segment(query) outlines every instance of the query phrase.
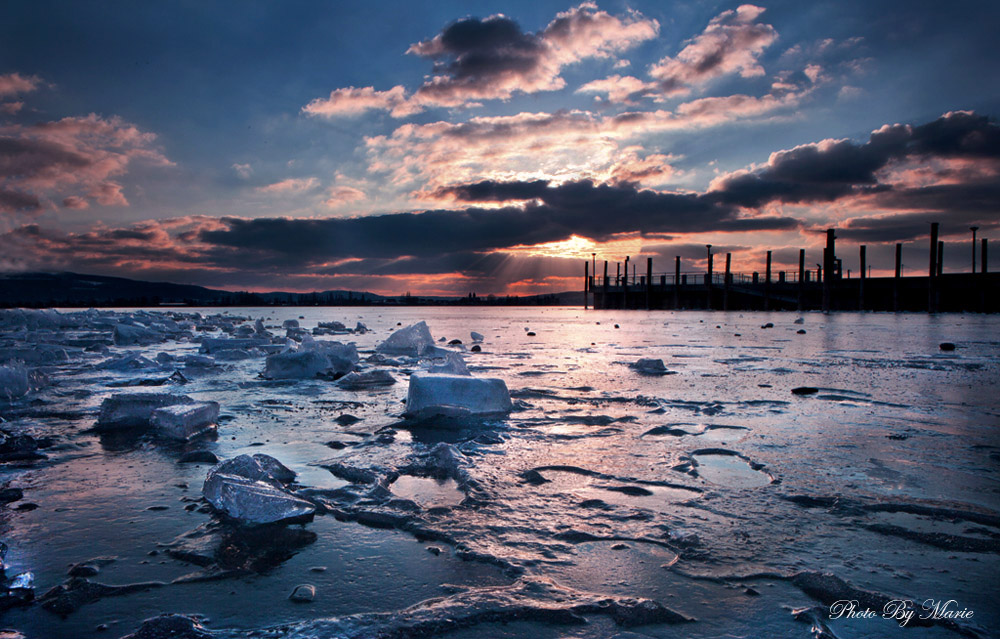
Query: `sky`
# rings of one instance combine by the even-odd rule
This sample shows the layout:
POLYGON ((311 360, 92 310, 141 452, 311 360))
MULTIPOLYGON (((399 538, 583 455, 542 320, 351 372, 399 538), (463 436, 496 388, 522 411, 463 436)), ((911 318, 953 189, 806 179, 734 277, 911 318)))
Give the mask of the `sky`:
MULTIPOLYGON (((972 225, 981 239, 1000 240, 1000 53, 998 2, 846 1, 828 2, 509 1, 497 2, 60 2, 11 0, 0 7, 0 272, 68 271, 256 291, 364 290, 391 295, 533 294, 581 289, 584 261, 653 260, 654 272, 672 272, 675 255, 686 272, 704 271, 708 243, 715 254, 731 253, 734 272, 761 271, 771 249, 776 271, 797 269, 799 248, 806 249, 807 264, 820 263, 826 228, 836 228, 844 270, 859 268, 859 245, 866 245, 873 276, 892 272, 896 242, 903 244, 904 275, 925 272, 930 221, 940 222, 946 272, 968 271, 972 260, 972 225)), ((1000 267, 1000 245, 993 244, 990 269, 1000 267)))

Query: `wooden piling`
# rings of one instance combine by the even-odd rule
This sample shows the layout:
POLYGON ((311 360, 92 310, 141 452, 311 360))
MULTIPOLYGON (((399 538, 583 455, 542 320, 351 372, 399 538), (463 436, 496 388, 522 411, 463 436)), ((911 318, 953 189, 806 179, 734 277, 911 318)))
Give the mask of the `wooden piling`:
POLYGON ((764 311, 770 310, 770 287, 771 281, 772 259, 772 251, 768 250, 766 254, 765 284, 764 291, 764 311))
POLYGON ((623 294, 623 308, 629 308, 628 291, 628 269, 630 257, 626 255, 624 266, 623 294))
POLYGON ((931 222, 930 245, 928 285, 928 312, 937 312, 935 278, 937 270, 937 257, 938 241, 939 223, 931 222))
POLYGON ((944 244, 943 240, 938 242, 937 259, 937 275, 938 277, 942 276, 943 272, 943 258, 944 244))
POLYGON ((585 310, 588 309, 588 293, 590 288, 589 284, 590 280, 589 275, 589 269, 590 263, 585 260, 585 279, 584 296, 585 310))
POLYGON ((865 310, 865 285, 867 273, 866 272, 866 245, 861 245, 859 250, 860 254, 860 273, 859 296, 859 310, 865 310))
POLYGON ((648 256, 647 261, 646 290, 646 297, 645 304, 646 310, 650 310, 651 306, 652 278, 652 258, 648 256))
POLYGON ((981 273, 986 275, 987 271, 988 262, 987 255, 987 250, 988 246, 986 237, 981 240, 981 273))
POLYGON ((602 289, 602 301, 601 308, 604 309, 608 308, 608 262, 606 259, 604 262, 603 276, 602 289))
POLYGON ((723 302, 723 310, 728 312, 728 307, 729 291, 731 283, 731 253, 727 252, 726 257, 724 281, 723 302))
POLYGON ((805 262, 805 249, 799 249, 799 266, 798 275, 799 279, 798 286, 798 298, 797 303, 798 311, 800 312, 804 310, 804 289, 806 277, 805 262))
POLYGON ((895 275, 893 285, 893 308, 894 312, 899 312, 899 287, 902 269, 902 244, 897 242, 895 249, 895 275))
POLYGON ((831 310, 831 296, 833 268, 835 257, 835 229, 828 229, 826 233, 827 235, 826 247, 824 252, 822 298, 822 310, 825 312, 831 310))
POLYGON ((675 256, 675 267, 674 290, 674 298, 673 303, 674 309, 679 309, 679 297, 681 264, 681 260, 680 256, 675 256))

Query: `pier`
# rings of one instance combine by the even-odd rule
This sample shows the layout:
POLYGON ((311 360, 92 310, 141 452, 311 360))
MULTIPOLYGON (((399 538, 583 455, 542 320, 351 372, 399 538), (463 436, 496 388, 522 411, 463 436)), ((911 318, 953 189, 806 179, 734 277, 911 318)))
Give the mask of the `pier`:
POLYGON ((841 311, 977 312, 1000 313, 1000 273, 988 273, 987 240, 981 239, 981 251, 976 255, 975 239, 971 273, 943 273, 943 242, 938 242, 938 223, 931 227, 927 275, 903 277, 902 272, 902 244, 896 244, 894 276, 868 277, 867 246, 859 246, 860 274, 845 277, 837 254, 835 229, 828 229, 822 264, 806 269, 804 248, 799 250, 798 269, 773 271, 770 250, 760 271, 732 272, 732 254, 725 253, 725 271, 716 271, 711 246, 707 244, 707 266, 703 271, 684 270, 681 258, 675 256, 673 272, 654 272, 653 258, 647 258, 642 272, 626 258, 624 264, 616 263, 614 275, 608 275, 609 262, 603 260, 603 274, 598 276, 596 259, 584 262, 584 308, 605 309, 653 309, 841 311), (977 272, 977 256, 982 264, 977 272))

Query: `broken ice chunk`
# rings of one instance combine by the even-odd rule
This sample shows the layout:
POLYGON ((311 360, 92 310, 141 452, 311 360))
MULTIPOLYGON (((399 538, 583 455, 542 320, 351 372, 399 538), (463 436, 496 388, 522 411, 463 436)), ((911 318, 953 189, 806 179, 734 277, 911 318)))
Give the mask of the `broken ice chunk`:
POLYGON ((441 357, 435 357, 434 363, 429 367, 429 372, 439 374, 462 375, 469 376, 471 375, 462 357, 459 353, 444 351, 441 357))
POLYGON ((158 343, 166 341, 166 337, 163 333, 147 328, 139 326, 124 324, 117 324, 113 330, 113 338, 114 344, 118 346, 147 345, 158 343))
POLYGON ((337 385, 347 390, 357 390, 379 386, 385 386, 394 384, 396 380, 388 371, 382 370, 372 370, 361 373, 357 372, 352 372, 337 381, 337 385))
POLYGON ((28 371, 24 366, 17 364, 0 366, 0 399, 12 400, 20 397, 28 393, 29 387, 28 371))
POLYGON ((358 360, 357 351, 353 344, 344 345, 338 342, 304 342, 302 349, 295 351, 287 351, 268 356, 265 363, 265 368, 262 374, 265 379, 309 379, 321 375, 341 376, 352 371, 358 360))
POLYGON ((185 395, 165 393, 133 393, 129 394, 117 394, 105 399, 102 403, 97 423, 95 427, 98 430, 108 430, 126 428, 144 427, 149 426, 153 411, 159 408, 180 404, 191 404, 194 400, 185 395))
POLYGON ((311 520, 316 508, 312 504, 266 482, 233 475, 216 474, 212 476, 214 491, 217 496, 213 499, 206 494, 206 498, 216 509, 245 524, 257 525, 282 522, 291 523, 311 520))
POLYGON ((464 416, 479 417, 508 414, 512 408, 509 392, 504 381, 498 378, 476 378, 468 376, 438 374, 417 372, 411 375, 407 399, 407 408, 406 415, 413 418, 422 419, 439 415, 460 417, 464 416))
POLYGON ((251 338, 204 338, 201 343, 200 352, 207 354, 211 354, 217 351, 232 349, 249 349, 255 347, 265 346, 271 344, 270 339, 261 337, 255 337, 251 338))
POLYGON ((202 492, 211 505, 227 515, 244 523, 256 525, 264 523, 305 521, 311 519, 316 509, 312 504, 293 495, 285 489, 284 484, 293 480, 296 474, 271 456, 259 454, 254 456, 244 455, 223 462, 210 469, 206 477, 202 492))
POLYGON ((434 341, 426 322, 422 321, 394 332, 383 342, 376 347, 376 352, 393 355, 403 355, 413 357, 418 357, 434 347, 434 341))
POLYGON ((469 334, 474 342, 480 342, 484 341, 484 336, 477 332, 473 331, 469 334))
POLYGON ((214 430, 220 408, 218 402, 196 402, 189 404, 181 404, 160 408, 153 411, 151 419, 151 423, 159 435, 172 439, 187 440, 197 436, 214 430))

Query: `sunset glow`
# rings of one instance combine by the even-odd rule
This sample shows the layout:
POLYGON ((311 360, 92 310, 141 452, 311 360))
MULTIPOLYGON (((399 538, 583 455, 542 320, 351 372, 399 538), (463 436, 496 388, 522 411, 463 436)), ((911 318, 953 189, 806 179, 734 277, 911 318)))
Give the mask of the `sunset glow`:
MULTIPOLYGON (((866 243, 873 273, 889 272, 895 243, 904 243, 905 262, 914 264, 934 220, 947 244, 966 243, 972 225, 987 239, 998 229, 1000 161, 996 64, 993 8, 987 4, 948 12, 902 3, 876 9, 861 3, 816 5, 806 12, 797 4, 515 4, 479 13, 446 3, 387 29, 380 8, 268 4, 246 15, 223 2, 191 15, 177 8, 176 31, 167 35, 153 6, 97 7, 68 6, 50 15, 21 2, 9 8, 0 32, 6 66, 0 67, 0 268, 6 271, 75 271, 247 290, 368 290, 386 295, 539 292, 581 287, 583 262, 652 257, 655 271, 668 270, 679 255, 686 270, 704 268, 706 243, 731 254, 735 271, 757 271, 768 249, 780 269, 795 269, 800 247, 811 265, 821 259, 823 230, 838 227, 845 268, 857 268, 858 245, 866 243), (338 63, 361 56, 365 65, 338 63)), ((943 270, 957 272, 968 267, 967 250, 947 250, 943 270)))

